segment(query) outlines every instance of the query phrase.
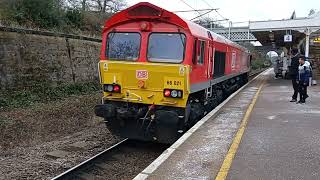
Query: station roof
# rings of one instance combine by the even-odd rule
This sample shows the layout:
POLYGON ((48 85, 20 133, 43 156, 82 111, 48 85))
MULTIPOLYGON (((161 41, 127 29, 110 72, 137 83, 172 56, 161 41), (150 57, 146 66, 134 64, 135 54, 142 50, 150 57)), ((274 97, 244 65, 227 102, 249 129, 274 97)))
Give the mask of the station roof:
POLYGON ((291 19, 276 20, 260 21, 253 21, 249 22, 249 30, 257 39, 262 45, 267 46, 271 45, 276 46, 285 46, 289 43, 284 42, 284 37, 287 33, 292 35, 292 42, 289 44, 298 44, 300 40, 302 40, 305 36, 305 32, 309 31, 310 32, 314 32, 320 29, 320 11, 318 13, 308 17, 291 19))
POLYGON ((320 29, 320 12, 318 12, 318 13, 308 17, 291 19, 276 20, 260 21, 250 21, 249 26, 250 31, 255 31, 253 32, 262 31, 273 31, 286 30, 288 29, 303 32, 307 27, 313 29, 320 29))

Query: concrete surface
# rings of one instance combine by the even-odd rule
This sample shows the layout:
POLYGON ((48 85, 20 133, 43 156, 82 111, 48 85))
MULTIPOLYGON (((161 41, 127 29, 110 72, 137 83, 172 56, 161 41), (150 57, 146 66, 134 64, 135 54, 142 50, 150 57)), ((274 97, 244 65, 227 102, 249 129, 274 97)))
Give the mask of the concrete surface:
POLYGON ((234 159, 227 179, 244 179, 248 180, 265 179, 320 179, 320 90, 320 86, 315 86, 309 87, 308 91, 309 97, 306 104, 298 104, 288 102, 292 93, 291 82, 279 79, 275 80, 270 76, 268 81, 259 97, 244 134, 236 155, 234 159))
POLYGON ((309 87, 309 97, 306 104, 289 103, 292 94, 291 81, 279 79, 273 79, 272 69, 260 76, 241 91, 210 118, 200 125, 198 129, 188 134, 181 142, 179 146, 175 144, 166 151, 154 162, 134 179, 214 179, 219 171, 225 157, 247 109, 259 87, 260 83, 265 79, 267 80, 250 117, 249 122, 243 136, 230 170, 226 179, 242 179, 246 180, 255 179, 319 179, 320 159, 320 86, 309 87))

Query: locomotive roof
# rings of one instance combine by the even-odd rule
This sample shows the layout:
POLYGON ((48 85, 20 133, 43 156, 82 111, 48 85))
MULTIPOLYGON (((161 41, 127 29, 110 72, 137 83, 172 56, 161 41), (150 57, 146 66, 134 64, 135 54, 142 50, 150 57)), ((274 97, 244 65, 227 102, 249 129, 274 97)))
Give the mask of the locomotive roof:
POLYGON ((166 10, 147 2, 141 2, 128 8, 122 11, 117 13, 107 20, 105 24, 104 31, 116 25, 120 24, 137 19, 148 19, 159 20, 174 24, 180 27, 194 35, 199 37, 210 38, 208 32, 210 33, 214 41, 222 43, 247 51, 247 49, 228 39, 211 31, 191 21, 186 20, 171 12, 166 10))

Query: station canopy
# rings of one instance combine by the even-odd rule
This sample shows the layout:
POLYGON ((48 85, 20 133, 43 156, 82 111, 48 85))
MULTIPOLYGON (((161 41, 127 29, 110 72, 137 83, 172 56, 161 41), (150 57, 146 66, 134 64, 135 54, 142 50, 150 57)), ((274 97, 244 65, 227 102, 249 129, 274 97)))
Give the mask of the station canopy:
MULTIPOLYGON (((259 41, 265 49, 276 49, 280 47, 291 46, 296 46, 301 43, 303 39, 310 36, 311 33, 315 32, 320 29, 320 11, 311 16, 301 18, 297 18, 293 16, 289 19, 276 20, 258 21, 249 21, 248 26, 236 27, 213 28, 211 30, 230 39, 231 40, 236 42, 255 41, 259 41)), ((307 41, 305 44, 309 44, 307 41)))
POLYGON ((296 18, 292 17, 291 19, 278 20, 260 21, 253 21, 249 22, 249 30, 263 46, 274 46, 281 47, 285 46, 289 44, 297 44, 308 35, 320 29, 320 11, 312 16, 301 18, 296 18))

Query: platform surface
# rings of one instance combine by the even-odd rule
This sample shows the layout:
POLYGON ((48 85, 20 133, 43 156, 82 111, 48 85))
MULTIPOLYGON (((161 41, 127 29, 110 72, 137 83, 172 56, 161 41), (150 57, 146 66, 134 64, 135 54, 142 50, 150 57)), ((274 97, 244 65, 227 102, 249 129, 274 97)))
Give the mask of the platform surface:
POLYGON ((223 106, 220 110, 208 115, 206 120, 202 122, 195 128, 187 133, 165 152, 153 163, 134 179, 215 179, 218 174, 227 154, 246 112, 255 95, 258 93, 257 100, 250 115, 239 146, 236 150, 230 169, 228 171, 226 179, 241 179, 245 180, 268 179, 320 179, 320 86, 315 86, 309 87, 308 91, 309 97, 306 104, 298 104, 289 102, 293 91, 291 85, 291 81, 287 80, 273 78, 273 71, 270 70, 263 73, 242 90, 223 106), (262 89, 258 92, 258 89, 262 84, 262 89))

